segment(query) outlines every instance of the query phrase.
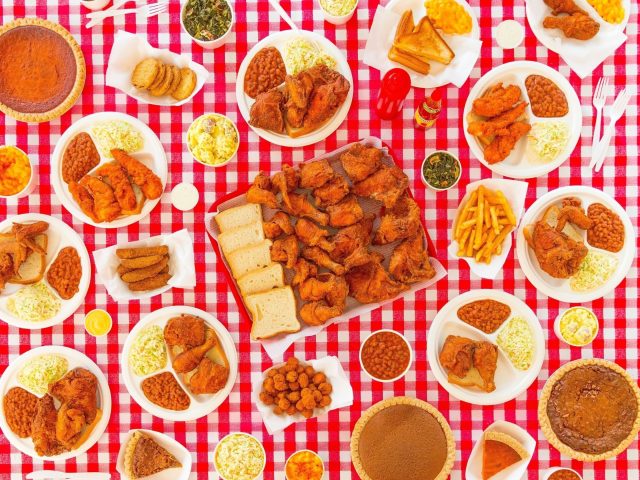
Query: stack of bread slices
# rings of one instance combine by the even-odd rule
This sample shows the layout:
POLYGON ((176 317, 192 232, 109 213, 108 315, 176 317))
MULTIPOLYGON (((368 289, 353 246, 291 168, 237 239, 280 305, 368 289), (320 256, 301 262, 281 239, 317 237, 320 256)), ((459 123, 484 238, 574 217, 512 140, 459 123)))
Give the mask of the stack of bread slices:
POLYGON ((261 206, 257 204, 247 204, 225 210, 214 217, 220 231, 217 241, 253 320, 251 336, 254 340, 265 339, 280 334, 300 331, 300 324, 297 318, 296 300, 291 287, 285 284, 283 265, 271 261, 270 249, 273 242, 265 238, 262 221, 263 221, 261 206))

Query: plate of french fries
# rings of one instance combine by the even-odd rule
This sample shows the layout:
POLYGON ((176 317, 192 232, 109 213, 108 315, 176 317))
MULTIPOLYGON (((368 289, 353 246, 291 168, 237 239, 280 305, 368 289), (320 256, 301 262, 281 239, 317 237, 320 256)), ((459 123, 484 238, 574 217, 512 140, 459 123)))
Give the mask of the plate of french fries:
POLYGON ((456 213, 451 232, 451 243, 448 250, 451 257, 466 261, 474 273, 482 278, 495 278, 501 269, 512 246, 512 234, 516 229, 523 211, 528 184, 524 182, 500 179, 485 179, 468 185, 465 195, 456 213))

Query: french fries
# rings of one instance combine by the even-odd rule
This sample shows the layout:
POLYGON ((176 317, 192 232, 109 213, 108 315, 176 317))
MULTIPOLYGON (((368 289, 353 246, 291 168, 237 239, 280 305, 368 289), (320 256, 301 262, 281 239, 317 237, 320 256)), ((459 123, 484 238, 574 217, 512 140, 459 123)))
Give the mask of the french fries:
POLYGON ((490 263, 493 256, 502 253, 502 245, 507 236, 516 227, 516 218, 507 199, 501 191, 493 191, 480 185, 476 190, 472 192, 468 200, 462 207, 458 216, 454 221, 453 232, 453 239, 458 242, 458 257, 468 257, 473 258, 478 262, 490 263))

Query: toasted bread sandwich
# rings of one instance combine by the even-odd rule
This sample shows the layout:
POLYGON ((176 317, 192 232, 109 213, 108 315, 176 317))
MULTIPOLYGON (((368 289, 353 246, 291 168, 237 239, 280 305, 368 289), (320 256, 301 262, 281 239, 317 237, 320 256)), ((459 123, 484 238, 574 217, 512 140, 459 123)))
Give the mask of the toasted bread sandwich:
MULTIPOLYGON (((453 60, 455 54, 436 30, 428 17, 423 17, 419 22, 412 32, 399 34, 394 41, 394 47, 405 53, 416 57, 423 62, 433 61, 447 65, 453 60)), ((406 29, 406 25, 402 25, 402 29, 406 29)))

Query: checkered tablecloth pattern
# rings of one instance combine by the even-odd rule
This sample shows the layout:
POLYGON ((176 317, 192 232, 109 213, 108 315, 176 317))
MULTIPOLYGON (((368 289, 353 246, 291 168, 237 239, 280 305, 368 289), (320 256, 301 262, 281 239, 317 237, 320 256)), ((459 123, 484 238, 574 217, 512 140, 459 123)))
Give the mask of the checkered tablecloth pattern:
POLYGON ((500 418, 523 426, 539 442, 527 477, 536 480, 549 465, 572 466, 588 479, 640 478, 637 440, 617 459, 585 465, 562 457, 543 437, 537 421, 537 401, 547 376, 569 360, 592 356, 614 360, 638 378, 638 272, 636 262, 617 290, 590 305, 601 319, 600 335, 590 346, 579 350, 560 343, 550 327, 559 310, 568 306, 539 294, 525 278, 512 251, 499 278, 492 282, 473 277, 464 263, 447 258, 448 228, 467 183, 492 174, 471 156, 462 131, 461 113, 472 84, 491 68, 513 60, 537 60, 559 70, 575 88, 581 100, 583 112, 582 138, 568 162, 547 176, 530 180, 526 206, 547 191, 569 184, 593 185, 616 197, 638 227, 638 104, 636 96, 618 125, 615 140, 615 158, 608 158, 601 174, 594 175, 587 169, 594 117, 591 100, 596 81, 604 74, 613 78, 617 91, 626 86, 635 92, 638 84, 638 15, 635 1, 627 30, 628 41, 591 76, 581 81, 558 56, 539 44, 526 22, 524 1, 470 0, 481 28, 482 53, 469 79, 460 89, 448 87, 444 97, 445 107, 435 128, 426 132, 413 127, 412 114, 426 92, 413 89, 406 102, 402 117, 383 123, 372 113, 381 75, 360 62, 378 0, 361 0, 355 19, 338 28, 324 22, 316 0, 284 0, 282 4, 300 27, 327 35, 346 55, 355 81, 354 99, 348 117, 336 133, 316 145, 298 149, 280 148, 259 139, 241 118, 235 102, 236 70, 249 49, 260 39, 287 27, 264 0, 235 1, 236 23, 232 41, 214 51, 204 51, 181 32, 178 0, 171 0, 169 13, 140 23, 132 14, 87 31, 85 27, 87 10, 76 3, 2 0, 0 10, 3 24, 16 17, 37 16, 61 23, 79 40, 87 63, 87 81, 81 98, 71 111, 53 122, 30 126, 0 115, 0 144, 13 144, 25 149, 36 163, 40 184, 31 196, 16 202, 0 202, 0 219, 19 213, 38 212, 64 219, 83 237, 89 251, 111 245, 188 228, 194 238, 198 286, 193 290, 173 290, 146 301, 115 304, 94 275, 84 306, 61 325, 32 333, 0 323, 0 372, 19 355, 38 345, 70 345, 94 359, 108 377, 114 407, 107 431, 89 452, 63 464, 34 461, 10 446, 5 436, 0 436, 0 479, 20 479, 33 469, 56 468, 71 472, 110 471, 116 480, 115 463, 121 439, 130 428, 148 428, 167 433, 193 452, 193 479, 216 478, 211 455, 218 439, 231 431, 248 431, 262 440, 268 456, 264 478, 283 478, 283 462, 295 449, 308 448, 320 452, 331 479, 358 478, 350 463, 349 443, 351 430, 363 411, 376 402, 395 395, 414 396, 434 404, 448 419, 455 434, 457 450, 453 479, 463 479, 468 456, 485 427, 500 418), (291 427, 273 436, 268 435, 250 398, 251 379, 271 364, 259 344, 250 342, 248 323, 241 321, 220 264, 216 260, 203 224, 204 214, 214 200, 251 180, 259 170, 277 171, 283 162, 294 164, 370 134, 390 143, 410 178, 416 200, 424 209, 429 232, 449 276, 409 300, 400 300, 295 344, 289 351, 307 359, 337 354, 350 377, 355 394, 354 405, 291 427), (517 295, 536 311, 546 333, 548 353, 538 380, 516 400, 494 407, 477 407, 454 400, 436 381, 426 359, 427 331, 437 310, 461 292, 480 288, 498 288, 517 295), (160 204, 141 223, 114 231, 83 225, 61 206, 50 185, 50 156, 61 134, 84 115, 111 110, 126 112, 146 122, 160 137, 170 161, 168 186, 160 204), (240 360, 238 380, 228 400, 207 417, 190 423, 162 421, 143 411, 129 396, 120 377, 120 351, 130 329, 146 314, 161 307, 184 304, 208 310, 227 326, 236 342, 240 360), (189 55, 212 72, 210 80, 190 104, 172 109, 142 104, 103 84, 112 39, 118 28, 146 36, 152 45, 189 55), (392 384, 373 383, 359 370, 358 353, 360 342, 370 331, 386 327, 403 331, 417 352, 414 364, 405 379, 392 384), (195 117, 214 110, 236 119, 242 139, 237 161, 218 169, 206 168, 190 159, 184 140, 186 130, 195 117), (459 187, 436 195, 422 186, 418 172, 426 151, 443 148, 457 152, 464 166, 459 187), (511 17, 526 25, 525 43, 514 51, 502 51, 493 40, 493 27, 511 17), (182 213, 170 206, 170 188, 183 181, 193 182, 201 192, 201 201, 193 212, 182 213), (83 314, 96 307, 106 308, 115 320, 110 335, 96 340, 84 332, 83 314))

